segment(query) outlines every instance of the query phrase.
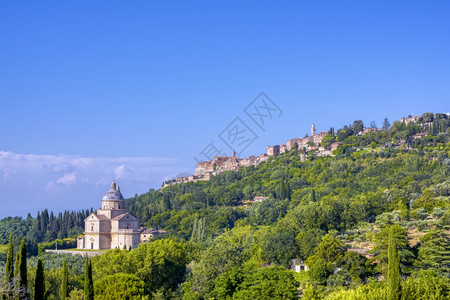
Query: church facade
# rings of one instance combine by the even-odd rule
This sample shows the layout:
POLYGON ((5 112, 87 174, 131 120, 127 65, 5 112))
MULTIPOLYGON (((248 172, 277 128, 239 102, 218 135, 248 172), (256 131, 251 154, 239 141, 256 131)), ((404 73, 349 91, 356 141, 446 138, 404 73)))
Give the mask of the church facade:
POLYGON ((101 209, 98 209, 96 213, 91 213, 85 220, 85 229, 84 236, 77 239, 77 249, 94 250, 112 249, 117 248, 122 249, 137 248, 140 242, 140 219, 133 214, 126 208, 124 199, 117 184, 113 181, 110 190, 103 196, 101 209))

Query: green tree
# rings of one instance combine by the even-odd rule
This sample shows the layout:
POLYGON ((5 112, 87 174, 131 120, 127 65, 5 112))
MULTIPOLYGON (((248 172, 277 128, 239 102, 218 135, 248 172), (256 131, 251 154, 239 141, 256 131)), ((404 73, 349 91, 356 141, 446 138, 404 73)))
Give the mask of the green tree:
POLYGON ((34 299, 37 300, 44 300, 46 295, 45 283, 44 266, 43 262, 40 258, 38 261, 36 272, 35 283, 35 292, 34 299))
POLYGON ((286 178, 285 187, 285 191, 286 189, 285 195, 286 193, 286 198, 289 200, 291 200, 291 197, 292 193, 290 185, 288 180, 286 178))
POLYGON ((360 254, 355 252, 347 251, 344 256, 341 263, 342 267, 348 274, 353 282, 357 283, 362 282, 363 279, 370 274, 370 270, 367 267, 367 258, 360 254))
POLYGON ((450 274, 450 237, 444 230, 440 229, 434 229, 420 238, 421 243, 420 244, 418 257, 420 261, 420 265, 425 268, 435 268, 436 270, 445 274, 450 274))
POLYGON ((205 232, 205 219, 203 218, 197 218, 199 219, 195 219, 194 222, 191 238, 191 242, 194 242, 199 243, 204 241, 206 233, 205 232))
POLYGON ((279 193, 279 197, 282 201, 283 200, 287 198, 286 191, 285 181, 286 180, 282 179, 280 184, 279 193))
POLYGON ((388 130, 391 126, 390 122, 389 122, 388 118, 384 118, 382 127, 384 130, 388 130))
POLYGON ((335 234, 329 234, 331 233, 325 235, 320 243, 316 248, 313 255, 308 258, 305 263, 309 268, 310 278, 317 283, 324 284, 329 275, 338 267, 345 253, 345 248, 341 241, 337 240, 335 234))
POLYGON ((237 290, 239 285, 243 282, 244 278, 244 268, 240 266, 237 266, 228 271, 221 274, 214 280, 214 289, 212 293, 216 299, 232 299, 233 295, 237 290))
POLYGON ((26 247, 25 238, 23 238, 20 245, 19 251, 17 252, 16 263, 16 277, 18 277, 19 283, 18 281, 19 286, 18 288, 20 292, 19 293, 19 299, 28 299, 28 291, 27 268, 27 257, 26 259, 27 252, 26 247))
POLYGON ((208 299, 215 296, 211 293, 214 288, 214 283, 217 277, 226 272, 230 271, 234 268, 240 268, 250 257, 250 248, 255 247, 253 231, 250 226, 237 226, 232 229, 227 231, 215 239, 211 246, 201 253, 197 263, 191 263, 192 271, 186 281, 181 285, 186 299, 208 299))
POLYGON ((84 295, 84 291, 82 289, 78 289, 76 288, 72 290, 71 291, 68 298, 66 299, 75 300, 85 300, 84 295))
POLYGON ((388 264, 388 258, 389 238, 391 230, 393 231, 393 237, 396 243, 396 248, 398 252, 400 261, 402 267, 405 268, 406 265, 410 265, 414 256, 410 249, 407 238, 407 232, 401 225, 395 224, 383 227, 380 232, 375 235, 375 245, 373 250, 374 256, 370 261, 379 261, 379 265, 376 267, 386 275, 387 270, 386 267, 388 264))
POLYGON ((353 123, 352 128, 354 133, 356 134, 364 130, 364 125, 362 120, 355 120, 353 123))
POLYGON ((325 147, 326 149, 330 149, 332 143, 336 142, 336 137, 334 135, 328 134, 324 136, 321 142, 321 146, 325 147))
POLYGON ((181 283, 185 274, 187 261, 186 252, 186 244, 182 244, 168 239, 162 239, 139 245, 140 246, 129 253, 129 258, 134 266, 136 275, 146 283, 146 289, 151 292, 155 292, 160 289, 170 290, 175 289, 177 285, 181 283))
POLYGON ((277 229, 270 231, 266 236, 261 246, 263 259, 268 262, 272 262, 286 266, 284 267, 289 267, 291 260, 297 256, 298 252, 298 247, 295 243, 294 236, 287 231, 277 228, 277 229))
POLYGON ((315 189, 312 189, 311 194, 311 200, 312 202, 316 202, 317 201, 315 189))
POLYGON ((291 271, 285 269, 279 266, 264 268, 258 269, 255 273, 251 275, 238 287, 238 291, 233 295, 233 299, 256 299, 260 300, 283 299, 298 299, 297 293, 298 284, 295 280, 291 271))
POLYGON ((85 299, 88 300, 93 300, 94 298, 94 287, 92 275, 92 264, 90 259, 86 256, 85 268, 84 279, 84 291, 85 299))
POLYGON ((5 270, 5 277, 6 285, 8 286, 7 291, 7 298, 11 298, 13 294, 14 284, 14 263, 13 242, 13 235, 14 234, 10 233, 9 240, 5 270))
POLYGON ((119 300, 123 299, 136 300, 141 299, 144 294, 144 290, 145 284, 137 275, 131 274, 118 273, 111 275, 109 275, 95 282, 95 290, 96 300, 103 300, 115 299, 119 300))
POLYGON ((387 276, 388 284, 388 300, 396 300, 400 299, 401 291, 400 292, 401 286, 400 263, 397 248, 397 243, 395 237, 395 230, 393 226, 390 226, 389 234, 388 253, 388 272, 387 276))
POLYGON ((321 241, 324 234, 324 232, 317 228, 313 228, 305 230, 297 234, 295 240, 299 248, 300 257, 304 259, 305 260, 314 253, 314 250, 321 241))
POLYGON ((420 270, 415 272, 402 283, 401 291, 401 299, 404 300, 414 299, 415 300, 440 300, 449 299, 450 295, 450 279, 438 275, 432 270, 420 270))
POLYGON ((339 130, 337 135, 337 139, 339 142, 343 142, 348 136, 348 134, 346 130, 342 129, 340 130, 339 130))
POLYGON ((60 294, 61 300, 65 300, 68 296, 68 268, 67 264, 65 260, 63 260, 63 276, 61 286, 60 294))

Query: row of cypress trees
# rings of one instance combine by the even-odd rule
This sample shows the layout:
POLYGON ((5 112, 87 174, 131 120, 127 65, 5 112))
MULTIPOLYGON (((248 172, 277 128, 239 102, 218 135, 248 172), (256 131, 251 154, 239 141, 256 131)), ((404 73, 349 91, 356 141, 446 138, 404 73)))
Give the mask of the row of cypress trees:
MULTIPOLYGON (((0 297, 4 300, 21 300, 30 299, 29 286, 27 276, 27 255, 25 238, 23 238, 14 263, 13 236, 11 232, 9 240, 3 288, 0 294, 4 294, 0 297)), ((40 258, 37 264, 35 281, 34 286, 34 300, 43 300, 47 298, 47 294, 45 286, 45 281, 44 264, 40 258)), ((90 259, 86 256, 85 273, 85 282, 84 289, 85 299, 90 300, 94 300, 94 290, 92 272, 92 264, 90 259)), ((65 259, 63 262, 63 275, 60 293, 60 298, 63 300, 68 297, 68 267, 65 259)))
POLYGON ((25 238, 22 239, 19 250, 16 256, 15 264, 14 265, 13 237, 11 232, 9 240, 6 263, 5 269, 4 286, 4 290, 3 299, 28 299, 27 263, 26 258, 27 253, 26 248, 25 238))

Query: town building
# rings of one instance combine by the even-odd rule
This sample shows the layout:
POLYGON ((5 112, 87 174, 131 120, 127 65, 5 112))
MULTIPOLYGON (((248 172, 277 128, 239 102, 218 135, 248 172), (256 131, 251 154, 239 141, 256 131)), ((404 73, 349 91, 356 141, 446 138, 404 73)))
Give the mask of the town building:
POLYGON ((136 248, 140 242, 140 219, 129 211, 125 205, 125 201, 121 193, 118 185, 113 181, 110 188, 103 197, 101 202, 102 204, 101 209, 98 209, 96 213, 91 213, 85 220, 85 227, 84 236, 77 239, 77 249, 97 250, 118 248, 123 249, 136 248))
POLYGON ((408 116, 407 118, 403 117, 399 120, 404 123, 406 124, 404 125, 408 125, 410 122, 417 123, 421 116, 408 116))
POLYGON ((267 155, 270 156, 275 156, 279 154, 280 152, 280 146, 278 145, 274 145, 276 146, 267 146, 267 155))
POLYGON ((156 236, 161 235, 167 235, 167 231, 154 229, 155 228, 141 228, 140 237, 140 242, 142 243, 149 242, 150 240, 156 236))

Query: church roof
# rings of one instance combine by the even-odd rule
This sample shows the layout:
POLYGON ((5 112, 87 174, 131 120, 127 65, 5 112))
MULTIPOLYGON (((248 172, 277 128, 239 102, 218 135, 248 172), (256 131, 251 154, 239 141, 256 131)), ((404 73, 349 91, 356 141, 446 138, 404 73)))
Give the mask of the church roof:
POLYGON ((99 215, 95 213, 91 213, 85 220, 85 221, 89 219, 90 219, 91 215, 92 216, 101 221, 108 220, 110 219, 107 216, 103 215, 99 214, 101 215, 99 215))
POLYGON ((114 180, 113 179, 110 190, 103 196, 102 200, 124 200, 124 199, 120 191, 120 190, 119 186, 115 184, 114 180))
POLYGON ((120 220, 126 216, 131 216, 132 219, 136 219, 139 220, 139 218, 132 213, 131 212, 127 212, 116 216, 111 220, 120 220))

